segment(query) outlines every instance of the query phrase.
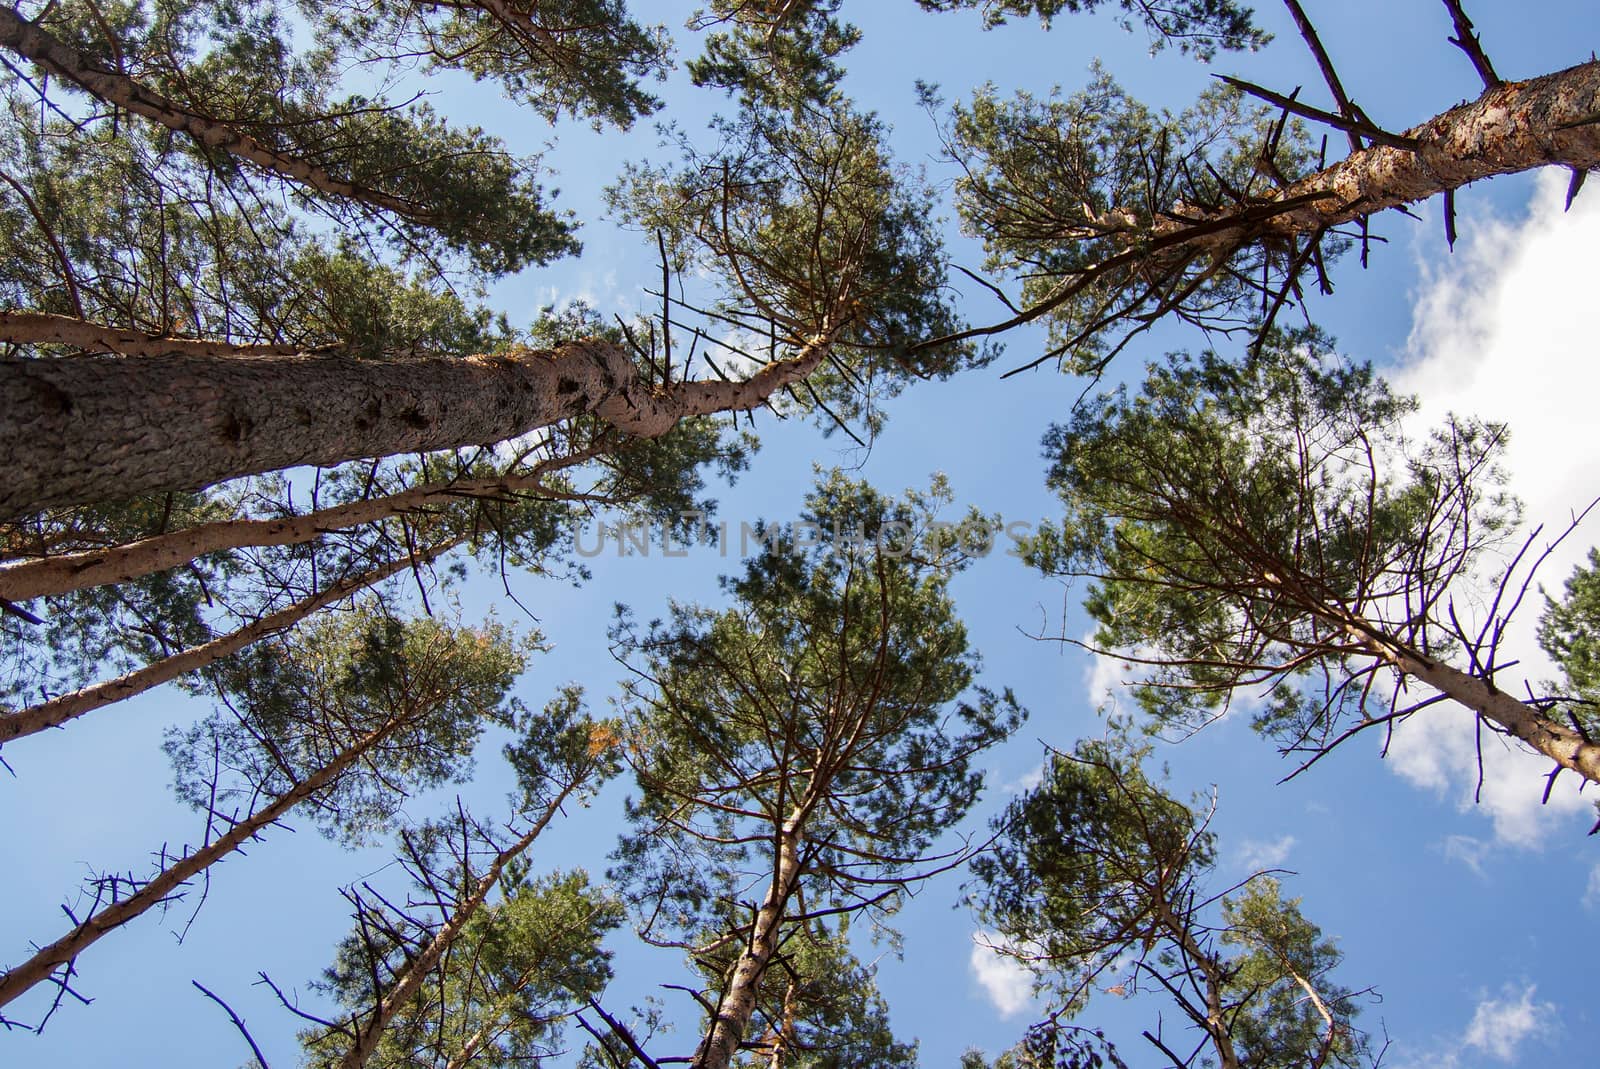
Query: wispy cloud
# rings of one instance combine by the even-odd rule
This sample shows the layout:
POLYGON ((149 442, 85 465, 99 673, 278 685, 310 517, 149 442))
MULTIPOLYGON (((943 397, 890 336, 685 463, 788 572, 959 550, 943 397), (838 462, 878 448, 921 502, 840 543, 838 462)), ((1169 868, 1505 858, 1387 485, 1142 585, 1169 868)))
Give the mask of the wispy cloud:
POLYGON ((1286 834, 1275 840, 1243 840, 1239 846, 1239 866, 1247 872, 1257 872, 1267 869, 1277 868, 1283 865, 1297 841, 1293 834, 1286 834))
POLYGON ((1508 1065, 1515 1063, 1530 1040, 1553 1047, 1559 1027, 1558 1008, 1553 1002, 1535 1000, 1536 985, 1529 983, 1524 985, 1506 984, 1498 997, 1483 994, 1474 1006, 1472 1017, 1464 1030, 1457 1036, 1435 1042, 1427 1050, 1407 1050, 1403 1044, 1398 1048, 1395 1069, 1459 1069, 1482 1066, 1486 1057, 1508 1065))
POLYGON ((1446 859, 1459 862, 1467 867, 1480 877, 1484 877, 1483 862, 1493 848, 1491 842, 1464 835, 1449 835, 1443 841, 1440 848, 1446 859))

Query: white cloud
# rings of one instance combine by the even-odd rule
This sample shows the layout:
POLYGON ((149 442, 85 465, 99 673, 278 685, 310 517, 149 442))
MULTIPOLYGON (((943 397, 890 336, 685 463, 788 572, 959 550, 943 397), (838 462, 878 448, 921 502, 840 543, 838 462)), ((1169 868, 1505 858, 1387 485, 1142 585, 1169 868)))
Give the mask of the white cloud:
MULTIPOLYGON (((1592 400, 1600 391, 1600 353, 1592 327, 1594 247, 1600 246, 1600 196, 1579 197, 1570 213, 1562 213, 1566 176, 1542 174, 1528 219, 1516 225, 1482 218, 1463 227, 1468 239, 1436 266, 1426 263, 1403 367, 1394 375, 1396 389, 1421 397, 1423 422, 1436 426, 1449 411, 1510 424, 1511 436, 1504 460, 1512 491, 1523 501, 1528 529, 1544 523, 1535 553, 1600 491, 1600 480, 1583 440, 1592 424, 1592 400)), ((1576 777, 1562 776, 1545 807, 1540 802, 1550 764, 1486 731, 1479 737, 1471 714, 1448 704, 1430 708, 1396 730, 1389 753, 1394 769, 1418 786, 1453 796, 1468 809, 1477 783, 1480 740, 1483 759, 1482 803, 1501 841, 1534 846, 1588 804, 1576 794, 1576 777)), ((1496 677, 1499 686, 1514 693, 1557 674, 1537 645, 1535 629, 1543 602, 1534 589, 1510 623, 1500 659, 1520 662, 1496 677)), ((1600 534, 1599 516, 1558 546, 1540 570, 1539 581, 1556 591, 1600 534)))
POLYGON ((1462 1066, 1483 1066, 1485 1056, 1507 1064, 1516 1062, 1521 1048, 1531 1039, 1550 1046, 1555 1046, 1555 1033, 1559 1028, 1558 1009, 1554 1003, 1535 1000, 1536 985, 1528 984, 1520 988, 1513 983, 1503 987, 1500 998, 1483 995, 1474 1007, 1472 1018, 1459 1036, 1435 1041, 1428 1050, 1409 1050, 1403 1042, 1396 1049, 1395 1069, 1457 1069, 1462 1066))
POLYGON ((1003 955, 993 947, 998 937, 987 933, 975 932, 969 962, 973 976, 997 1011, 1005 1018, 1015 1017, 1025 1011, 1032 1003, 1033 987, 1031 974, 1013 958, 1003 955))
POLYGON ((1586 908, 1593 909, 1600 908, 1600 863, 1596 863, 1591 869, 1588 878, 1583 901, 1586 908))
POLYGON ((1253 873, 1282 866, 1297 840, 1292 834, 1286 834, 1275 840, 1244 840, 1239 847, 1239 863, 1242 869, 1253 873))
POLYGON ((1484 998, 1476 1007, 1462 1040, 1463 1047, 1476 1049, 1500 1061, 1509 1063, 1516 1059, 1518 1049, 1526 1040, 1539 1034, 1548 1042, 1557 1023, 1556 1008, 1552 1002, 1534 1002, 1536 985, 1528 984, 1518 996, 1510 985, 1504 990, 1502 999, 1484 998))
MULTIPOLYGON (((1114 707, 1121 693, 1144 677, 1145 672, 1143 668, 1111 655, 1090 652, 1089 662, 1084 674, 1084 682, 1091 706, 1095 708, 1114 707)), ((1092 631, 1083 636, 1081 640, 1085 645, 1092 645, 1093 635, 1092 631)))

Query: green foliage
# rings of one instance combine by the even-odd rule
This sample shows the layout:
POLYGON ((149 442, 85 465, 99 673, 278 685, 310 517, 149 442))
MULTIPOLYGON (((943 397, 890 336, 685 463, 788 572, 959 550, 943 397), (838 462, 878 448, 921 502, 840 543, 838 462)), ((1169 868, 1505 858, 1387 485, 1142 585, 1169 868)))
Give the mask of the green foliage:
POLYGON ((1364 1065, 1373 1053, 1351 1021, 1359 1010, 1356 994, 1336 984, 1328 975, 1344 958, 1334 941, 1324 937, 1320 928, 1302 915, 1299 899, 1283 899, 1279 880, 1263 876, 1249 882, 1238 895, 1222 900, 1222 944, 1241 948, 1230 964, 1230 988, 1254 994, 1251 1011, 1238 1017, 1232 1036, 1242 1064, 1270 1069, 1299 1069, 1309 1053, 1317 1051, 1333 1029, 1328 1065, 1349 1066, 1364 1065), (1331 1027, 1323 1011, 1335 1018, 1331 1027))
POLYGON ((191 161, 175 138, 132 130, 119 137, 88 137, 59 118, 40 123, 35 104, 13 88, 0 111, 0 160, 16 186, 0 185, 0 306, 72 316, 150 333, 202 337, 241 344, 264 343, 340 351, 359 356, 412 353, 472 353, 500 348, 510 333, 502 320, 431 284, 424 273, 382 265, 352 237, 327 243, 269 199, 244 206, 191 161))
MULTIPOLYGON (((1142 22, 1148 31, 1152 53, 1175 41, 1180 50, 1206 61, 1213 59, 1217 50, 1255 50, 1266 44, 1271 37, 1253 25, 1253 10, 1230 0, 1181 0, 1158 4, 1149 0, 1117 0, 1120 24, 1131 32, 1136 22, 1142 22)), ((1003 24, 1013 17, 1037 16, 1046 29, 1061 12, 1072 14, 1091 12, 1104 5, 1108 0, 917 0, 925 9, 942 11, 981 8, 986 29, 1003 24)))
POLYGON ((223 814, 281 794, 363 745, 361 757, 308 802, 314 821, 330 836, 360 844, 383 831, 411 792, 467 777, 474 745, 488 723, 509 723, 516 709, 508 694, 534 640, 514 641, 507 629, 491 622, 478 629, 452 628, 428 617, 402 621, 370 602, 338 616, 324 616, 275 639, 259 642, 210 670, 209 683, 226 707, 187 729, 170 729, 165 748, 175 767, 174 786, 181 800, 200 810, 223 814))
POLYGON ((340 1020, 300 1034, 310 1065, 333 1065, 350 1049, 355 1034, 370 1028, 377 1006, 395 999, 402 982, 414 988, 381 1032, 371 1066, 519 1065, 552 1054, 565 1016, 602 991, 611 978, 610 956, 600 943, 625 917, 620 901, 591 885, 582 870, 534 878, 528 852, 547 823, 569 804, 585 804, 620 767, 618 724, 594 721, 584 710, 579 687, 564 687, 539 713, 519 710, 513 739, 503 750, 518 782, 514 818, 503 831, 477 821, 461 809, 453 821, 433 821, 403 831, 397 860, 412 880, 406 896, 382 895, 366 884, 345 894, 356 907, 355 930, 341 942, 335 963, 314 986, 335 999, 343 1012, 340 1020), (446 943, 425 977, 415 983, 419 956, 442 940, 446 943))
POLYGON ((992 1063, 985 1059, 981 1051, 971 1047, 962 1056, 959 1069, 1129 1069, 1114 1046, 1101 1031, 1065 1024, 1055 1021, 1047 1021, 1029 1028, 1023 1040, 1012 1049, 1002 1052, 992 1063))
POLYGON ((1217 857, 1209 810, 1181 803, 1141 767, 1150 749, 1115 738, 1080 742, 1071 754, 1052 754, 1042 784, 1011 804, 995 823, 999 835, 992 852, 976 860, 971 894, 983 923, 998 933, 1003 951, 1022 962, 1057 999, 1057 1008, 1022 1044, 995 1064, 1005 1067, 1123 1065, 1099 1034, 1066 1028, 1061 1019, 1080 1012, 1097 986, 1130 997, 1142 989, 1170 996, 1223 1062, 1263 1069, 1294 1069, 1310 1064, 1354 1067, 1374 1064, 1367 1037, 1353 1026, 1360 996, 1329 978, 1343 955, 1300 911, 1298 900, 1284 900, 1276 880, 1257 874, 1235 892, 1213 897, 1206 891, 1217 857))
MULTIPOLYGON (((18 607, 40 623, 14 612, 0 613, 0 710, 12 711, 84 685, 96 678, 130 670, 212 637, 207 617, 213 594, 237 571, 230 561, 209 557, 195 559, 188 568, 151 575, 114 587, 97 587, 31 600, 18 607)), ((154 534, 168 527, 217 520, 229 515, 229 504, 221 498, 177 493, 139 498, 126 502, 39 514, 21 523, 0 526, 0 557, 42 555, 116 544, 154 534)))
MULTIPOLYGON (((1023 715, 1011 696, 971 686, 978 666, 948 595, 948 581, 965 564, 948 537, 931 531, 942 490, 892 500, 835 472, 811 492, 799 525, 762 528, 767 540, 741 576, 723 581, 733 605, 721 610, 673 604, 667 619, 642 628, 624 612, 613 635, 617 650, 635 675, 625 683, 626 751, 641 793, 627 804, 633 832, 622 841, 612 874, 653 940, 699 949, 698 961, 737 954, 748 915, 740 898, 773 879, 775 841, 786 834, 801 844, 797 887, 785 905, 783 945, 820 938, 820 929, 799 919, 816 909, 889 913, 903 888, 939 868, 928 852, 973 804, 983 778, 973 764, 984 749, 1013 731, 1023 715)), ((899 1050, 868 1016, 828 1024, 826 1013, 809 1027, 845 1029, 859 1043, 899 1050)), ((708 981, 720 984, 723 972, 712 964, 708 981)), ((800 983, 824 981, 801 973, 800 983)))
POLYGON ((1169 796, 1147 778, 1140 763, 1149 751, 1084 740, 1069 754, 1052 754, 1040 786, 1012 803, 994 823, 1002 833, 990 852, 974 860, 972 898, 982 923, 999 934, 1007 950, 1033 968, 1070 1013, 1082 1008, 1097 978, 1123 953, 1134 947, 1146 953, 1165 939, 1169 922, 1162 912, 1191 894, 1196 883, 1215 863, 1215 843, 1202 814, 1169 796))
POLYGON ((54 4, 39 24, 172 101, 188 114, 213 117, 272 152, 322 168, 335 178, 398 200, 402 206, 377 212, 370 203, 318 190, 161 128, 141 129, 139 135, 178 149, 165 163, 197 166, 246 203, 264 194, 259 181, 281 184, 305 207, 348 227, 372 226, 374 233, 387 233, 402 252, 427 254, 448 249, 465 254, 480 271, 504 273, 577 251, 570 222, 547 209, 530 162, 513 159, 498 140, 475 128, 450 127, 425 104, 403 106, 363 95, 336 96, 334 56, 321 53, 298 54, 289 40, 289 26, 274 4, 223 1, 198 5, 161 0, 148 6, 128 6, 110 40, 86 3, 54 4))
POLYGON ((1587 567, 1578 566, 1566 581, 1562 601, 1547 598, 1546 610, 1540 620, 1538 635, 1541 646, 1563 671, 1572 701, 1567 707, 1591 735, 1600 730, 1600 636, 1600 550, 1590 549, 1587 567))
MULTIPOLYGON (((443 959, 386 1029, 368 1065, 385 1069, 441 1068, 466 1052, 466 1064, 491 1069, 525 1065, 555 1053, 566 1014, 603 990, 611 977, 610 956, 600 942, 624 920, 620 904, 591 885, 582 871, 531 878, 524 872, 503 884, 503 895, 474 914, 443 959)), ((316 986, 357 1021, 370 1012, 375 1000, 374 978, 386 981, 406 966, 409 956, 433 934, 396 916, 371 916, 341 943, 336 961, 316 986)), ((336 1029, 303 1030, 300 1037, 309 1066, 334 1066, 349 1047, 349 1037, 336 1029)), ((421 885, 418 892, 429 897, 432 888, 421 885)))
MULTIPOLYGON (((877 989, 872 968, 864 966, 850 950, 847 923, 832 931, 823 920, 788 925, 780 947, 783 961, 763 974, 757 1001, 757 1018, 743 1040, 750 1067, 770 1065, 776 1047, 779 1064, 794 1069, 913 1069, 917 1064, 917 1043, 900 1043, 891 1031, 888 1008, 877 989)), ((736 940, 694 959, 706 985, 715 990, 744 947, 736 940)))
POLYGON ((1150 665, 1139 699, 1160 721, 1190 723, 1227 701, 1235 689, 1277 688, 1257 727, 1292 747, 1327 739, 1342 716, 1367 714, 1363 666, 1375 671, 1368 633, 1424 651, 1448 645, 1452 631, 1445 598, 1450 585, 1507 532, 1517 516, 1496 465, 1505 435, 1502 427, 1454 419, 1421 444, 1407 439, 1401 425, 1414 403, 1391 394, 1370 368, 1337 358, 1328 339, 1313 330, 1275 336, 1238 363, 1209 353, 1154 364, 1137 395, 1122 387, 1086 404, 1044 438, 1051 483, 1065 510, 1026 547, 1027 558, 1048 574, 1091 579, 1084 605, 1099 626, 1094 643, 1150 665))
POLYGON ((387 0, 377 3, 299 1, 300 12, 317 26, 322 39, 334 50, 349 51, 367 62, 423 56, 428 70, 458 68, 478 79, 498 82, 508 97, 553 123, 563 114, 626 128, 638 117, 654 112, 661 103, 639 85, 644 79, 663 80, 670 63, 671 42, 663 26, 645 26, 629 18, 622 0, 537 0, 534 4, 488 0, 443 6, 410 0, 387 0))
POLYGON ((628 225, 664 236, 675 268, 708 274, 720 288, 720 313, 742 325, 733 338, 751 367, 830 329, 838 329, 834 356, 795 391, 794 403, 830 421, 861 421, 872 431, 882 424, 877 402, 899 392, 911 376, 944 377, 981 360, 968 345, 951 344, 906 355, 911 343, 951 333, 959 324, 948 294, 930 188, 889 160, 883 123, 840 102, 825 109, 745 108, 737 118, 715 123, 721 145, 707 154, 682 141, 683 162, 677 167, 631 166, 611 193, 612 205, 628 225))
POLYGON ((697 11, 690 24, 698 28, 727 26, 707 34, 703 55, 686 65, 694 84, 737 91, 746 108, 762 104, 796 109, 839 102, 837 86, 844 73, 837 59, 860 41, 860 31, 836 17, 843 0, 793 0, 780 4, 753 4, 736 0, 714 0, 709 10, 697 11))
MULTIPOLYGON (((1207 247, 1167 250, 1161 245, 1164 228, 1262 188, 1273 171, 1281 182, 1292 182, 1316 166, 1305 131, 1293 124, 1274 137, 1276 114, 1251 104, 1235 88, 1211 88, 1182 113, 1154 112, 1130 96, 1098 66, 1088 88, 1066 97, 1056 91, 1043 100, 1023 91, 1002 100, 991 85, 977 90, 970 105, 957 105, 946 135, 946 154, 963 168, 955 190, 964 231, 983 242, 989 270, 1021 278, 1021 304, 1044 312, 1054 356, 1078 372, 1099 368, 1150 323, 1172 312, 1203 326, 1229 329, 1260 315, 1262 271, 1287 266, 1289 250, 1266 243, 1225 242, 1207 247), (1262 163, 1264 144, 1272 143, 1270 168, 1262 163)), ((939 103, 925 86, 926 104, 939 103)))

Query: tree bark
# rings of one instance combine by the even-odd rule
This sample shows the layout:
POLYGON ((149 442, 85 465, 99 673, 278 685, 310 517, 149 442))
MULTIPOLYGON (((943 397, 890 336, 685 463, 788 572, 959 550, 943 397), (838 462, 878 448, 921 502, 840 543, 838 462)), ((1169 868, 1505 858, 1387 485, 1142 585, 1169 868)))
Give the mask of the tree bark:
POLYGON ((1479 678, 1443 663, 1420 655, 1402 645, 1374 636, 1368 627, 1346 624, 1347 628, 1374 656, 1445 695, 1526 744, 1538 753, 1589 781, 1600 783, 1600 745, 1585 739, 1582 735, 1479 678))
POLYGON ((1200 971, 1203 981, 1196 981, 1196 987, 1202 987, 1206 1005, 1203 1018, 1196 1012, 1196 1008, 1188 1005, 1183 1007, 1209 1037, 1218 1057, 1219 1069, 1242 1069, 1231 1035, 1232 1021, 1224 1012, 1221 997, 1226 977, 1219 961, 1201 947, 1195 939, 1186 921, 1178 918, 1166 898, 1164 886, 1157 885, 1149 889, 1158 916, 1173 941, 1200 971))
POLYGON ((0 454, 9 460, 0 477, 0 520, 45 508, 117 500, 143 493, 199 489, 225 479, 304 465, 331 465, 369 457, 489 445, 587 412, 635 437, 659 437, 685 417, 752 408, 816 368, 831 347, 832 331, 809 340, 793 357, 769 364, 741 382, 683 382, 659 390, 646 383, 624 348, 592 337, 547 351, 520 350, 501 355, 368 361, 335 356, 262 357, 245 360, 167 354, 133 360, 90 356, 0 361, 0 454))
POLYGON ((217 661, 262 638, 291 627, 317 611, 416 564, 428 562, 465 540, 457 538, 413 556, 398 556, 393 561, 359 575, 338 580, 321 591, 229 633, 113 679, 107 680, 23 709, 13 714, 0 714, 0 745, 64 724, 91 711, 128 698, 217 661))
POLYGON ((121 327, 54 314, 0 309, 0 343, 66 345, 92 352, 107 352, 130 356, 140 356, 176 353, 194 356, 239 357, 296 355, 305 352, 304 347, 285 344, 240 344, 205 338, 177 338, 145 332, 133 327, 121 327))
POLYGON ((433 505, 459 503, 463 497, 493 497, 524 493, 550 493, 541 481, 548 472, 586 461, 593 453, 585 451, 539 463, 527 473, 474 480, 454 480, 424 485, 405 491, 288 517, 225 520, 201 524, 115 546, 0 564, 0 599, 15 602, 107 584, 121 583, 182 565, 201 556, 238 548, 302 544, 339 530, 351 529, 433 505))
POLYGON ((137 918, 149 909, 171 900, 184 884, 241 847, 289 812, 293 807, 327 785, 401 725, 403 720, 397 717, 353 744, 336 758, 261 809, 232 825, 226 833, 166 868, 134 892, 102 908, 24 962, 0 974, 0 1007, 9 1004, 34 986, 49 979, 60 968, 71 965, 77 956, 107 933, 137 918))
POLYGON ((1315 233, 1377 211, 1420 201, 1482 179, 1557 164, 1581 170, 1600 169, 1600 62, 1593 61, 1528 80, 1498 84, 1478 97, 1403 133, 1414 145, 1413 149, 1379 145, 1361 151, 1282 190, 1275 200, 1306 202, 1261 219, 1259 209, 1224 209, 1167 221, 1156 228, 1157 241, 1206 246, 1229 246, 1268 238, 1315 233), (1182 241, 1188 231, 1196 233, 1192 242, 1182 241))
POLYGON ((728 1069, 753 1016, 760 982, 776 950, 783 916, 789 899, 798 885, 800 874, 799 849, 802 837, 798 820, 792 817, 780 831, 774 877, 765 899, 757 912, 747 947, 738 960, 706 1040, 691 1065, 693 1069, 728 1069))
POLYGON ((273 150, 225 122, 200 114, 121 73, 101 67, 35 23, 24 20, 15 8, 0 5, 0 45, 30 60, 49 73, 79 87, 98 98, 178 132, 189 134, 202 145, 232 154, 323 193, 373 205, 427 225, 433 215, 411 201, 386 192, 337 178, 318 164, 273 150))

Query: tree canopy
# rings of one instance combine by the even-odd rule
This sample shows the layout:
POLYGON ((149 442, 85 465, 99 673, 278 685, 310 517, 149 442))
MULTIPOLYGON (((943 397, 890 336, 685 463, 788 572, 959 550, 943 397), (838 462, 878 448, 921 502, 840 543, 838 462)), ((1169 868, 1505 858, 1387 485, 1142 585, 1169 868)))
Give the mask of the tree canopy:
POLYGON ((1166 788, 1167 743, 1242 708, 1300 774, 1348 741, 1470 720, 1482 793, 1485 736, 1542 763, 1545 784, 1600 782, 1600 555, 1591 551, 1526 641, 1518 629, 1561 540, 1589 541, 1579 500, 1565 529, 1525 523, 1504 423, 1463 412, 1437 418, 1319 325, 1356 270, 1383 265, 1387 221, 1432 203, 1454 248, 1459 191, 1500 176, 1561 172, 1569 210, 1600 161, 1600 62, 1576 55, 1504 78, 1460 0, 1442 0, 1433 44, 1459 66, 1461 104, 1357 105, 1337 10, 1205 0, 899 0, 901 27, 945 26, 944 50, 864 61, 887 6, 837 0, 707 0, 695 9, 611 0, 30 0, 0 5, 0 757, 27 834, 84 833, 80 793, 114 821, 125 807, 150 857, 82 860, 56 933, 11 932, 0 989, 5 1041, 95 1012, 100 991, 138 984, 93 963, 163 921, 185 945, 231 876, 308 826, 349 915, 319 930, 309 904, 282 905, 282 926, 321 955, 294 980, 247 962, 218 990, 193 982, 261 1067, 288 1057, 316 1066, 901 1067, 928 1057, 882 969, 917 894, 958 894, 1039 1013, 963 1067, 1116 1066, 1152 1050, 1173 1066, 1368 1066, 1383 1058, 1335 940, 1312 922, 1274 864, 1236 876, 1212 812, 1231 785, 1183 801, 1166 788), (1023 703, 984 673, 958 606, 1001 596, 976 565, 1009 554, 1033 569, 1004 625, 1134 666, 1136 706, 1095 723, 1039 647, 1019 675, 1047 754, 1034 779, 1000 775, 1023 703), (862 469, 899 432, 918 435, 920 472, 980 456, 998 483, 1025 465, 985 449, 1038 395, 1056 406, 1041 426, 1053 514, 1038 525, 957 505, 949 480, 896 496, 808 456, 841 446, 862 469), (1095 61, 1076 90, 1019 76, 941 84, 967 42, 1040 40, 1074 57, 1101 22, 1133 36, 1182 90, 1152 93, 1140 69, 1095 61), (715 588, 627 570, 714 549, 746 558, 715 588), (98 763, 143 728, 160 733, 161 771, 115 782, 98 763), (534 656, 578 624, 605 635, 614 664, 534 656), (769 520, 719 510, 713 493, 751 471, 769 520), (570 587, 625 585, 609 633, 570 587), (1539 647, 1556 678, 1510 681, 1539 647), (1029 610, 1076 581, 1059 621, 1029 610), (808 454, 761 458, 757 429, 808 454), (235 1008, 249 984, 278 1017, 235 1008), (583 686, 615 707, 591 716, 583 686))

